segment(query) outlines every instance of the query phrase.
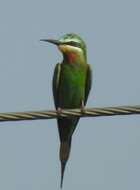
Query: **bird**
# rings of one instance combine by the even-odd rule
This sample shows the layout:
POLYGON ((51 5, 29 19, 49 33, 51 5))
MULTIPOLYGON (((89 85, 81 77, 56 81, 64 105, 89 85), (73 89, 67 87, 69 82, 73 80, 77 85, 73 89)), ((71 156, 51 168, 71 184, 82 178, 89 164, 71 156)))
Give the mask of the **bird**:
MULTIPOLYGON (((58 113, 61 113, 61 109, 70 109, 79 108, 83 112, 91 89, 92 83, 92 71, 91 67, 88 63, 87 58, 87 50, 86 45, 83 39, 78 35, 74 33, 68 33, 59 38, 59 40, 53 39, 41 39, 40 41, 48 42, 53 44, 57 46, 63 56, 63 59, 61 63, 57 63, 55 67, 52 83, 52 87, 55 107, 58 113)), ((67 162, 69 158, 71 148, 72 136, 74 132, 79 120, 79 116, 74 116, 67 118, 62 118, 58 117, 57 120, 58 128, 60 143, 60 150, 59 154, 61 165, 61 179, 60 186, 62 189, 65 167, 67 162)))

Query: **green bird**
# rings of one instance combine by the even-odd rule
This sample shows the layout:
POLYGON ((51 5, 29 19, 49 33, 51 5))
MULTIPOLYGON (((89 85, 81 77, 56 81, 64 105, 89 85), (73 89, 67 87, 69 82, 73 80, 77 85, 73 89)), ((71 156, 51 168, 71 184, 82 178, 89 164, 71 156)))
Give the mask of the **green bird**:
MULTIPOLYGON (((63 35, 59 40, 49 39, 42 39, 41 41, 49 42, 56 45, 63 55, 63 59, 62 63, 58 63, 55 68, 53 79, 53 94, 54 98, 55 106, 59 113, 61 113, 61 109, 68 109, 79 108, 83 111, 91 88, 92 74, 90 66, 87 62, 87 56, 86 47, 85 43, 80 36, 72 33, 63 35)), ((73 133, 76 127, 80 117, 74 116, 69 118, 59 118, 57 119, 59 135, 60 139, 60 150, 61 172, 61 182, 60 187, 62 188, 64 172, 66 164, 68 160, 70 154, 72 138, 73 133)))

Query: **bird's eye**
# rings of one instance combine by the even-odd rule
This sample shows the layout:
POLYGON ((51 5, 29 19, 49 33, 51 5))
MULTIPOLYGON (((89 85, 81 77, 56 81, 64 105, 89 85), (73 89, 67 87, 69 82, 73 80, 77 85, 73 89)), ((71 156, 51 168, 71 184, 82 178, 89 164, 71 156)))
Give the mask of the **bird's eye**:
POLYGON ((80 47, 80 44, 78 42, 70 41, 71 42, 67 42, 66 44, 76 47, 80 47))

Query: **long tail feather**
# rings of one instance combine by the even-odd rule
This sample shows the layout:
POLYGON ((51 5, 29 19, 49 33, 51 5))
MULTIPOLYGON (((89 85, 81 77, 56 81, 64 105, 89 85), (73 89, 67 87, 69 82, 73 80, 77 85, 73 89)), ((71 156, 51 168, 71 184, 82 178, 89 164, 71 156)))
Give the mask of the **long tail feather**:
POLYGON ((62 189, 63 183, 64 172, 65 170, 66 162, 61 162, 61 181, 60 186, 62 189))
POLYGON ((71 137, 70 140, 65 142, 61 142, 60 147, 60 154, 61 168, 61 181, 60 186, 62 189, 64 175, 65 169, 66 164, 69 157, 71 146, 71 137))

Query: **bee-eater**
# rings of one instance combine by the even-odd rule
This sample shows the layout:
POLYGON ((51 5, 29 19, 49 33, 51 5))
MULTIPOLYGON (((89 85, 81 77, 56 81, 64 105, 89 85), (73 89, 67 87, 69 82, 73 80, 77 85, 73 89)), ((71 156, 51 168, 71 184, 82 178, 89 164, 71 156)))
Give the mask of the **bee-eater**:
MULTIPOLYGON (((71 33, 70 34, 66 34, 58 40, 50 39, 42 39, 41 41, 49 42, 56 45, 63 55, 63 59, 62 63, 58 63, 55 68, 53 79, 53 94, 54 98, 55 106, 59 113, 61 112, 61 109, 66 109, 81 108, 81 111, 83 111, 91 88, 92 74, 90 66, 87 62, 87 57, 86 46, 84 42, 81 37, 75 34, 71 33)), ((61 182, 60 187, 62 188, 64 172, 67 161, 69 157, 71 147, 72 135, 74 131, 79 120, 79 117, 75 116, 68 118, 59 118, 57 119, 59 135, 60 139, 60 150, 61 172, 61 182)))

